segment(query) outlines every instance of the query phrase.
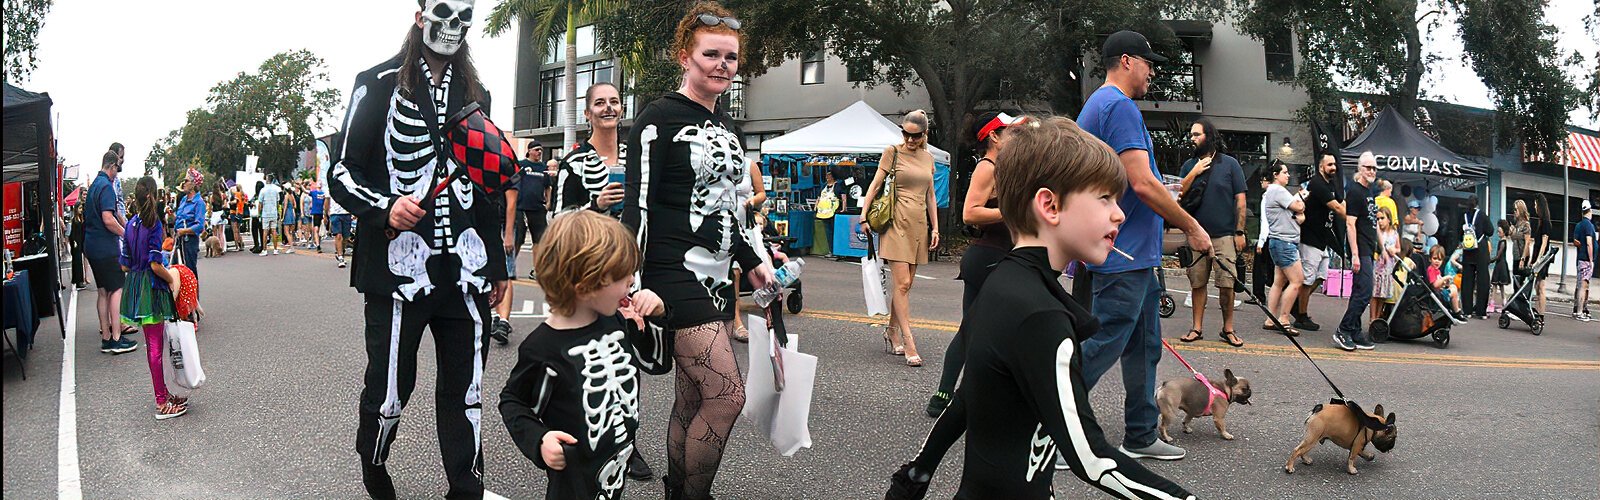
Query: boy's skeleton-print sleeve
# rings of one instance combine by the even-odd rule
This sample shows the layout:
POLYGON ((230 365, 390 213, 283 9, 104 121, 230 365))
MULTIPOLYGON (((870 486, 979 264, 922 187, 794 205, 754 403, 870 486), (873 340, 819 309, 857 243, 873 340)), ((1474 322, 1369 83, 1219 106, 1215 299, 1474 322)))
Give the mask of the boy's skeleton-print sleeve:
POLYGON ((544 421, 543 416, 558 377, 555 369, 522 351, 502 393, 499 408, 506 426, 517 448, 541 469, 548 469, 542 458, 541 447, 543 438, 551 429, 544 421))

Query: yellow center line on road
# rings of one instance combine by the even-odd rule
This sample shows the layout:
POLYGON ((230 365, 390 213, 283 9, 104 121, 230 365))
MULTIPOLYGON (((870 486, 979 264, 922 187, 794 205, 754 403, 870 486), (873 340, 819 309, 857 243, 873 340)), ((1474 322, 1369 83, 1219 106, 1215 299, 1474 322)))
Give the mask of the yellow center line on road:
MULTIPOLYGON (((1369 352, 1353 353, 1331 348, 1311 347, 1306 351, 1318 359, 1450 366, 1523 368, 1600 371, 1600 361, 1472 356, 1457 355, 1369 352)), ((1280 357, 1297 357, 1301 354, 1293 346, 1257 345, 1235 348, 1219 341, 1202 341, 1195 343, 1180 343, 1174 338, 1172 343, 1175 348, 1185 351, 1231 353, 1280 357)), ((819 319, 877 325, 885 323, 888 319, 834 311, 805 311, 798 316, 819 319)), ((950 332, 954 332, 960 327, 957 323, 928 320, 912 320, 912 327, 921 329, 950 332)))

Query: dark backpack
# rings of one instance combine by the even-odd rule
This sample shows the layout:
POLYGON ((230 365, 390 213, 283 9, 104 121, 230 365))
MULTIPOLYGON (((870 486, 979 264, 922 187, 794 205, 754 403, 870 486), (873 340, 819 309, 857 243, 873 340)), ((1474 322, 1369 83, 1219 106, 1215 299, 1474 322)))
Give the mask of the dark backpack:
POLYGON ((1191 215, 1195 215, 1201 208, 1204 196, 1204 193, 1208 186, 1210 177, 1216 167, 1214 164, 1213 167, 1200 174, 1192 181, 1189 189, 1183 192, 1178 201, 1181 208, 1191 215))

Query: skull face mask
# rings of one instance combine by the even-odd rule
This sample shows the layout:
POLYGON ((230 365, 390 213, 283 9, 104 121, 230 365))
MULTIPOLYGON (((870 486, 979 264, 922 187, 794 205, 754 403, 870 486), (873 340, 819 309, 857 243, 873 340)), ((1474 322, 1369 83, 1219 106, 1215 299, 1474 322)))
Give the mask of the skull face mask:
POLYGON ((472 24, 474 0, 424 0, 422 8, 422 16, 425 45, 435 53, 445 56, 453 56, 464 43, 466 33, 472 24))

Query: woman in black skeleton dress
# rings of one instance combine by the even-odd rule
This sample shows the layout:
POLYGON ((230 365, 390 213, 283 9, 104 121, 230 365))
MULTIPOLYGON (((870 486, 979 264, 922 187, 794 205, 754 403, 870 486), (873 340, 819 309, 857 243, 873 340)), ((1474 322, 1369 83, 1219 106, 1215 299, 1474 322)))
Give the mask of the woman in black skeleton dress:
POLYGON ((487 113, 491 99, 478 80, 464 41, 474 3, 467 0, 420 0, 415 22, 399 55, 357 75, 335 160, 327 175, 333 200, 361 220, 351 283, 364 295, 365 339, 368 360, 359 407, 356 447, 362 462, 363 482, 372 498, 394 498, 394 487, 385 464, 403 410, 415 386, 417 352, 424 329, 431 330, 438 359, 436 385, 438 439, 451 498, 482 498, 481 381, 486 354, 489 308, 501 299, 508 282, 498 214, 485 189, 453 174, 464 167, 444 154, 443 120, 474 101, 487 113), (428 198, 433 187, 450 180, 437 197, 428 198))
POLYGON ((590 86, 585 93, 585 116, 592 129, 589 138, 561 160, 553 191, 555 200, 551 205, 553 213, 574 209, 587 209, 613 214, 621 214, 612 208, 623 200, 624 190, 621 184, 610 182, 610 168, 624 164, 627 153, 626 145, 618 143, 618 129, 623 113, 623 107, 617 87, 610 83, 602 82, 590 86))
POLYGON ((668 474, 665 478, 668 498, 707 498, 729 434, 744 403, 744 388, 729 339, 733 326, 731 263, 736 258, 758 288, 771 282, 774 270, 759 257, 759 242, 747 241, 738 225, 736 188, 746 171, 740 136, 727 112, 716 103, 739 69, 740 22, 714 1, 697 4, 677 26, 673 52, 684 71, 682 88, 645 106, 631 129, 628 144, 623 223, 635 229, 644 257, 640 286, 656 291, 674 312, 670 325, 675 331, 676 396, 668 429, 668 474))

